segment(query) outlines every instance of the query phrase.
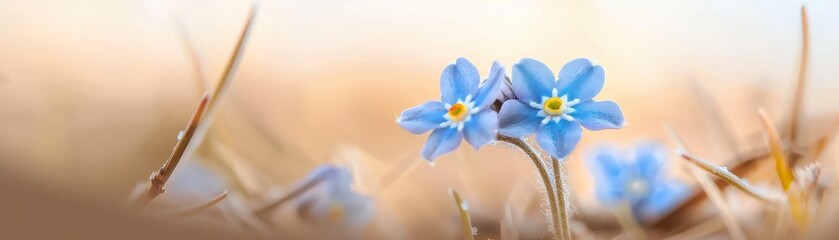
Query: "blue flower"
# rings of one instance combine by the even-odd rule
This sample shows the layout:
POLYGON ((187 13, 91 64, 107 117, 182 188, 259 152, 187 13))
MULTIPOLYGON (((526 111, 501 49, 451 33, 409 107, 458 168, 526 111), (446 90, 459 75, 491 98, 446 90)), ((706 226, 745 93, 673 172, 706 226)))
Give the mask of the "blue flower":
POLYGON ((664 164, 667 157, 664 147, 656 142, 644 142, 637 145, 634 149, 634 156, 622 152, 612 147, 604 146, 596 150, 588 162, 595 181, 597 198, 603 203, 613 207, 619 204, 628 204, 636 218, 640 220, 649 220, 668 212, 677 204, 686 199, 690 191, 689 187, 683 183, 670 178, 664 170, 664 164))
POLYGON ((396 122, 411 133, 418 134, 433 130, 421 152, 422 156, 429 161, 458 147, 463 137, 476 149, 495 140, 498 123, 497 113, 491 110, 489 106, 500 96, 500 85, 505 77, 504 68, 497 62, 493 63, 488 79, 479 87, 480 78, 477 68, 470 62, 463 58, 458 58, 455 63, 448 65, 442 72, 440 81, 441 89, 441 101, 430 101, 403 111, 396 122))
POLYGON ((302 181, 303 185, 314 183, 315 184, 297 199, 297 211, 301 218, 307 221, 322 224, 329 224, 353 227, 359 227, 365 225, 371 221, 374 215, 374 207, 372 199, 366 196, 354 192, 351 186, 353 179, 352 175, 349 169, 332 165, 325 165, 315 169, 302 181))
POLYGON ((617 129, 625 125, 623 114, 617 104, 611 101, 596 101, 592 100, 600 91, 604 84, 605 76, 603 68, 584 58, 575 59, 569 62, 560 70, 557 81, 550 69, 544 64, 534 59, 525 58, 513 66, 512 81, 512 88, 517 99, 504 102, 499 113, 499 134, 519 138, 535 133, 538 145, 553 157, 560 159, 565 158, 574 148, 579 141, 582 130, 580 125, 590 130, 617 129))

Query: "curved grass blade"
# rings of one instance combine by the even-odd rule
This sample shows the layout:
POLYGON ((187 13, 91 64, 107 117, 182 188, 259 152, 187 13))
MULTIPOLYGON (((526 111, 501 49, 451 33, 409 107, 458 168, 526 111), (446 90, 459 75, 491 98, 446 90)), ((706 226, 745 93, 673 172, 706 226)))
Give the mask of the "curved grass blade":
POLYGON ((468 211, 468 207, 467 203, 463 201, 459 194, 455 190, 451 189, 450 193, 453 197, 457 205, 459 212, 461 220, 462 225, 463 237, 464 240, 473 240, 474 238, 473 233, 474 235, 473 229, 468 211))
POLYGON ((809 48, 809 23, 806 8, 802 5, 801 10, 802 37, 801 56, 799 69, 799 73, 796 85, 790 117, 789 124, 789 130, 790 144, 796 145, 799 136, 798 127, 802 112, 804 92, 806 87, 806 80, 808 67, 810 46, 809 48))
POLYGON ((243 51, 243 47, 249 35, 257 9, 257 5, 255 1, 250 10, 249 16, 230 61, 225 69, 221 79, 218 83, 212 94, 205 94, 192 117, 185 128, 169 158, 160 170, 152 174, 148 187, 135 201, 135 205, 142 207, 147 205, 155 198, 164 192, 164 186, 174 171, 178 163, 187 151, 187 148, 201 143, 203 134, 196 134, 198 129, 207 129, 203 126, 210 124, 211 121, 202 121, 202 119, 210 119, 210 117, 206 117, 213 108, 212 107, 217 100, 220 93, 233 77, 236 67, 240 61, 243 51))
POLYGON ((774 124, 768 115, 762 108, 758 110, 763 125, 765 129, 767 142, 769 146, 771 155, 776 164, 776 170, 785 192, 789 190, 790 185, 795 180, 783 150, 783 146, 779 135, 774 124))
POLYGON ((164 186, 171 176, 186 151, 187 148, 195 135, 198 125, 200 124, 209 103, 209 95, 205 94, 196 109, 191 118, 184 129, 168 159, 164 164, 159 171, 152 173, 147 189, 134 201, 136 206, 141 207, 145 206, 158 196, 164 192, 164 186))
POLYGON ((174 215, 182 217, 192 216, 205 210, 216 205, 227 197, 229 192, 226 188, 222 193, 211 199, 206 202, 194 207, 187 209, 174 213, 174 215))
MULTIPOLYGON (((720 210, 720 214, 732 238, 736 240, 743 240, 747 239, 745 234, 730 209, 726 204, 719 188, 713 184, 713 182, 706 176, 701 174, 699 170, 693 167, 688 167, 690 173, 697 181, 706 193, 713 204, 720 210)), ((676 143, 679 149, 686 151, 683 142, 672 126, 668 128, 668 132, 676 143)))
POLYGON ((500 235, 501 240, 519 240, 518 234, 518 230, 517 223, 515 215, 515 211, 512 205, 509 202, 505 204, 505 208, 502 220, 500 226, 500 235))
POLYGON ((770 196, 763 192, 754 188, 745 180, 740 178, 729 171, 724 167, 717 166, 685 151, 680 149, 676 152, 685 159, 701 169, 721 179, 746 194, 764 202, 771 203, 781 201, 780 199, 770 196))

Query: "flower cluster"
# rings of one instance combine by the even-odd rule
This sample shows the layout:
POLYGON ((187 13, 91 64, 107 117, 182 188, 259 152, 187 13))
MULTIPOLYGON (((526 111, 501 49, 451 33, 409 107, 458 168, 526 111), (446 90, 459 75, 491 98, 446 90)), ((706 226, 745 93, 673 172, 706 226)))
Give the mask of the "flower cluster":
POLYGON ((563 159, 571 152, 579 141, 583 127, 591 130, 616 129, 626 125, 619 106, 612 101, 593 101, 604 85, 605 77, 603 68, 583 58, 573 60, 565 65, 556 77, 546 65, 534 59, 526 58, 513 65, 512 83, 505 81, 505 69, 497 62, 493 63, 488 78, 479 86, 480 78, 477 68, 466 59, 460 58, 444 69, 441 78, 441 101, 430 101, 403 111, 396 123, 413 134, 432 132, 420 154, 429 161, 457 148, 463 138, 477 149, 496 140, 496 134, 519 138, 535 134, 537 144, 554 158, 563 159), (504 101, 497 113, 489 107, 497 100, 504 101))
POLYGON ((663 146, 655 142, 644 142, 638 144, 634 149, 634 153, 627 153, 610 146, 603 146, 594 151, 588 162, 595 180, 597 197, 604 204, 614 207, 624 204, 628 205, 635 217, 640 220, 654 219, 669 211, 688 196, 690 189, 683 183, 670 178, 663 167, 667 156, 663 146))

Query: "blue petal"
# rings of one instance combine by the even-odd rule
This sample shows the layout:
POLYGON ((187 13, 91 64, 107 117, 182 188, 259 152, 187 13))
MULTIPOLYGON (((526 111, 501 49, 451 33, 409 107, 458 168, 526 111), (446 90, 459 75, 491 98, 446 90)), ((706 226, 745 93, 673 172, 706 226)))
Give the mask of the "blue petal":
POLYGON ((690 196, 692 189, 686 184, 673 180, 669 180, 666 182, 660 182, 662 185, 656 188, 648 199, 646 199, 645 203, 641 209, 641 216, 645 219, 650 219, 658 217, 672 210, 676 206, 686 200, 690 196))
POLYGON ((375 214, 375 208, 371 198, 351 191, 349 191, 339 194, 334 194, 322 191, 317 195, 313 195, 310 189, 305 196, 298 198, 298 213, 303 219, 319 225, 330 224, 338 224, 355 228, 364 226, 370 222, 375 214), (337 216, 341 218, 335 219, 336 215, 332 212, 334 208, 340 208, 342 214, 337 216))
POLYGON ((480 79, 477 68, 470 62, 464 58, 458 58, 455 63, 448 65, 442 72, 440 81, 441 89, 441 100, 445 103, 453 104, 459 100, 465 99, 467 95, 476 93, 480 79))
POLYGON ((470 121, 466 123, 464 129, 465 139, 476 149, 495 140, 496 138, 496 131, 498 127, 498 114, 490 109, 485 109, 472 115, 470 121))
POLYGON ((639 144, 635 148, 635 164, 640 176, 649 182, 662 181, 661 171, 667 158, 666 151, 660 143, 654 142, 644 142, 639 144))
POLYGON ((588 164, 596 185, 596 194, 599 200, 608 205, 616 204, 624 199, 624 192, 626 183, 628 176, 625 163, 620 160, 620 154, 617 149, 603 146, 595 150, 593 157, 589 157, 588 164))
POLYGON ((537 115, 540 110, 533 108, 526 104, 516 100, 509 100, 504 102, 499 112, 499 133, 506 136, 520 138, 534 133, 538 128, 543 118, 537 115))
POLYGON ((375 205, 372 199, 369 197, 358 194, 354 194, 346 196, 342 200, 345 213, 344 224, 354 227, 361 227, 371 222, 375 215, 375 205))
POLYGON ((550 154, 553 158, 561 159, 565 158, 574 148, 580 140, 582 129, 579 124, 569 121, 561 120, 558 122, 550 121, 545 125, 540 127, 537 132, 536 140, 540 147, 550 154))
POLYGON ((397 119, 397 123, 402 127, 408 131, 415 134, 420 134, 439 127, 441 123, 445 122, 447 120, 443 117, 447 112, 447 111, 442 103, 437 101, 429 101, 421 105, 410 108, 402 112, 400 117, 397 119))
POLYGON ((474 95, 475 106, 483 109, 491 104, 500 96, 501 92, 501 85, 505 78, 505 71, 503 66, 497 62, 494 62, 491 69, 489 77, 479 89, 475 96, 474 95))
POLYGON ((346 192, 351 192, 352 174, 349 169, 339 166, 328 164, 317 167, 313 170, 304 178, 296 183, 295 184, 299 187, 315 183, 319 183, 313 187, 311 191, 313 196, 321 198, 327 198, 345 193, 346 192))
POLYGON ((582 101, 590 100, 600 92, 604 84, 605 78, 604 70, 601 66, 593 64, 590 60, 583 58, 578 58, 565 64, 558 75, 559 79, 556 86, 559 91, 559 96, 567 95, 569 100, 578 99, 582 101))
POLYGON ((346 224, 352 224, 356 223, 360 225, 366 224, 372 216, 372 206, 370 198, 359 194, 352 190, 351 185, 353 178, 351 171, 348 168, 334 165, 323 165, 310 172, 310 174, 298 183, 298 188, 304 185, 311 184, 316 180, 320 179, 320 183, 313 186, 294 201, 298 203, 298 213, 306 220, 316 221, 320 224, 329 223, 335 223, 330 213, 333 208, 338 207, 342 209, 344 213, 341 220, 346 224))
POLYGON ((457 128, 446 127, 435 129, 429 137, 425 145, 421 151, 421 154, 426 160, 431 161, 435 158, 443 154, 453 150, 459 146, 462 138, 462 132, 457 130, 457 128))
POLYGON ((334 165, 328 164, 318 166, 318 167, 309 172, 309 174, 300 182, 305 183, 317 179, 332 179, 336 177, 341 170, 341 168, 334 165))
POLYGON ((207 163, 202 161, 189 161, 182 162, 178 168, 178 173, 173 175, 166 186, 168 193, 167 199, 176 203, 192 202, 197 198, 211 198, 218 194, 218 192, 223 191, 226 187, 224 182, 218 174, 207 167, 207 163))
POLYGON ((546 65, 534 59, 525 58, 513 65, 512 82, 514 92, 518 98, 520 100, 526 103, 534 102, 540 103, 543 96, 551 96, 552 90, 554 88, 555 80, 553 73, 546 65))
POLYGON ((625 123, 623 114, 619 106, 615 103, 611 101, 602 101, 602 102, 590 100, 589 101, 585 101, 572 107, 575 111, 571 114, 579 124, 590 130, 615 129, 623 127, 625 123))

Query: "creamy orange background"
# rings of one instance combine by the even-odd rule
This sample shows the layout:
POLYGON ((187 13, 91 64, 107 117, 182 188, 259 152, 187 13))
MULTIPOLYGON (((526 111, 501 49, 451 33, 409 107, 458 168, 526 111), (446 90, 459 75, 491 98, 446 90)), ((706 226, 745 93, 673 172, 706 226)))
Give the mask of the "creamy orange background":
MULTIPOLYGON (((763 147, 756 109, 763 106, 783 126, 788 116, 800 57, 800 1, 612 1, 447 1, 441 0, 400 2, 377 0, 337 1, 262 1, 242 63, 230 88, 223 96, 216 123, 223 125, 240 162, 257 175, 264 190, 287 185, 321 162, 346 161, 345 151, 359 151, 374 169, 387 169, 418 153, 427 136, 414 136, 399 128, 393 121, 403 109, 439 97, 439 75, 444 66, 461 56, 471 59, 485 77, 493 60, 510 67, 521 57, 536 57, 556 71, 566 62, 577 57, 589 57, 606 68, 607 83, 597 99, 612 99, 620 104, 630 125, 619 131, 585 132, 578 148, 567 163, 579 211, 602 211, 591 199, 590 181, 584 162, 588 148, 605 141, 628 146, 637 139, 653 138, 668 141, 661 126, 670 122, 682 131, 692 148, 711 159, 730 159, 733 155, 703 105, 714 104, 728 123, 741 151, 763 147), (706 89, 705 102, 696 101, 694 86, 706 89)), ((185 124, 205 85, 216 82, 241 30, 250 3, 239 1, 36 1, 2 0, 0 8, 0 167, 53 187, 103 198, 105 202, 120 203, 166 159, 180 129, 185 124), (206 82, 199 82, 177 26, 179 20, 199 56, 206 82)), ((425 226, 435 221, 444 237, 459 231, 447 191, 451 187, 463 192, 481 219, 500 219, 506 202, 520 194, 535 195, 531 165, 520 153, 507 147, 487 147, 475 152, 465 142, 457 152, 438 159, 436 165, 420 164, 389 188, 380 201, 407 226, 425 226)), ((805 112, 807 121, 822 123, 836 117, 839 46, 839 2, 806 0, 811 24, 811 53, 805 112)), ((808 140, 817 137, 820 129, 815 124, 803 133, 808 140)))

